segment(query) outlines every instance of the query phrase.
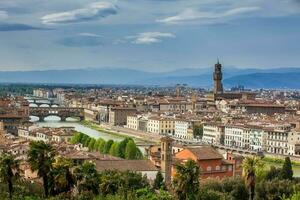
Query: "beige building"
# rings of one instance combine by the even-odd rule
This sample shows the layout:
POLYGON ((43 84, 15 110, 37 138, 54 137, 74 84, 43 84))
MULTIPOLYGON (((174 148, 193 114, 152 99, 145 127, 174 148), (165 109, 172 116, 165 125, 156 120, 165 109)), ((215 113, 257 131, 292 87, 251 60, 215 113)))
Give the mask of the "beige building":
POLYGON ((134 108, 117 107, 115 108, 110 109, 109 114, 109 124, 113 125, 114 126, 123 126, 127 124, 127 117, 136 113, 136 109, 134 108))
POLYGON ((127 117, 127 123, 126 127, 130 129, 137 130, 138 130, 138 116, 136 115, 130 115, 128 116, 127 117))
POLYGON ((175 137, 179 138, 180 139, 187 139, 192 140, 194 138, 193 131, 193 126, 191 122, 182 120, 176 120, 175 123, 175 137))
POLYGON ((203 135, 202 139, 205 143, 212 144, 223 145, 224 143, 225 132, 224 125, 223 125, 216 123, 205 123, 203 126, 203 135))
POLYGON ((173 135, 175 134, 175 120, 174 118, 160 117, 150 117, 148 121, 147 128, 147 132, 156 134, 173 135))

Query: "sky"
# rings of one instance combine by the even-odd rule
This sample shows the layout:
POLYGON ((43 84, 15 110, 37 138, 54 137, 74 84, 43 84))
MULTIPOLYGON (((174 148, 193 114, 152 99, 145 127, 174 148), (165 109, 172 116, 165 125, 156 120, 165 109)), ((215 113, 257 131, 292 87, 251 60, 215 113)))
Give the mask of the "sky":
POLYGON ((300 67, 300 0, 157 0, 0 0, 0 71, 90 68, 127 68, 155 72, 189 68, 201 68, 213 66, 218 57, 224 65, 245 68, 300 67))

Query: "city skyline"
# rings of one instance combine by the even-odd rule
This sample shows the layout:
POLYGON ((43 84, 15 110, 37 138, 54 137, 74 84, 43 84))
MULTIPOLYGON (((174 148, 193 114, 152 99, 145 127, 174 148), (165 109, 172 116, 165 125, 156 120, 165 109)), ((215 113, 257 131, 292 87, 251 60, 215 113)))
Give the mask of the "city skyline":
POLYGON ((299 67, 297 56, 300 50, 296 42, 300 39, 300 2, 296 0, 280 0, 276 2, 267 0, 248 1, 238 2, 232 0, 222 1, 216 0, 210 1, 184 0, 150 0, 100 1, 90 0, 62 1, 54 0, 50 2, 31 0, 26 1, 14 0, 2 0, 0 4, 0 71, 57 69, 92 68, 127 68, 145 71, 168 71, 186 68, 204 68, 211 67, 218 57, 225 66, 232 66, 242 68, 258 68, 299 67))

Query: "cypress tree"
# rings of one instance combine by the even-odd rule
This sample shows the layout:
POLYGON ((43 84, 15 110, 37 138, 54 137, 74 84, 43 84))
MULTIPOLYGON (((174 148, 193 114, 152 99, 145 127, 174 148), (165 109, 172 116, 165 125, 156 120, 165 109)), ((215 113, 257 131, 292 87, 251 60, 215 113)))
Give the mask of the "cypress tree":
POLYGON ((286 156, 285 161, 282 168, 281 174, 281 178, 286 179, 292 180, 293 178, 293 173, 291 161, 289 157, 287 157, 286 156))
POLYGON ((119 143, 119 148, 118 157, 125 158, 125 152, 127 144, 129 141, 132 141, 132 139, 127 137, 128 138, 126 138, 119 143))
POLYGON ((104 146, 103 152, 104 154, 108 154, 112 145, 113 145, 114 141, 112 140, 110 140, 106 142, 104 146))
POLYGON ((99 145, 99 148, 98 149, 100 153, 104 153, 104 149, 106 144, 106 141, 104 140, 102 140, 99 145))
POLYGON ((109 149, 109 153, 110 155, 118 157, 119 145, 119 143, 118 142, 114 142, 111 146, 110 151, 109 149))
POLYGON ((93 137, 89 142, 88 146, 89 150, 90 151, 94 150, 94 145, 96 141, 93 137))
POLYGON ((134 142, 135 141, 130 140, 127 144, 126 146, 125 153, 125 158, 128 159, 136 159, 137 153, 137 148, 134 142))
POLYGON ((158 174, 157 172, 156 177, 154 181, 153 188, 154 189, 158 190, 163 188, 164 189, 165 187, 164 178, 161 172, 162 171, 158 171, 158 174))

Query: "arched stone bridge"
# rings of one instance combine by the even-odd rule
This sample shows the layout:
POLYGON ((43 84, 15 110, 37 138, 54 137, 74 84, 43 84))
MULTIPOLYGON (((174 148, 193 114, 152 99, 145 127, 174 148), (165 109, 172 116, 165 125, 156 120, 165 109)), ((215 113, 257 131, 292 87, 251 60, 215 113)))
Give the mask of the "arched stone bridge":
POLYGON ((39 117, 39 121, 44 121, 45 118, 49 116, 57 116, 61 118, 61 121, 65 121, 67 117, 73 117, 80 118, 80 120, 84 120, 84 109, 82 108, 78 108, 60 107, 30 107, 29 112, 30 116, 34 116, 39 117))

